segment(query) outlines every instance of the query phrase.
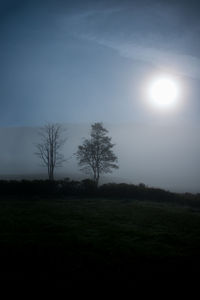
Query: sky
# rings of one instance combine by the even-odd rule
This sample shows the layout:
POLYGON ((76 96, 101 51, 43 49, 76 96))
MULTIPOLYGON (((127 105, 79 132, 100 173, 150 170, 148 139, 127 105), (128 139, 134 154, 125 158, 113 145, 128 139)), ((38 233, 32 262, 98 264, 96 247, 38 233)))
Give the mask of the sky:
MULTIPOLYGON (((4 143, 0 150, 0 174, 11 174, 37 172, 33 145, 38 139, 33 129, 48 122, 56 122, 70 125, 67 155, 70 157, 76 147, 89 132, 89 125, 93 122, 104 122, 108 127, 116 145, 120 168, 112 175, 119 180, 148 184, 178 191, 200 192, 200 134, 200 124, 199 120, 200 108, 200 20, 199 16, 200 6, 199 1, 168 0, 134 1, 103 0, 99 1, 29 0, 24 1, 0 0, 0 136, 4 143), (151 107, 147 90, 148 82, 162 74, 168 74, 179 84, 180 94, 176 108, 162 112, 151 107)), ((75 170, 75 162, 72 162, 71 169, 75 170)))
POLYGON ((90 122, 94 121, 117 122, 181 122, 198 124, 200 82, 200 25, 198 1, 99 1, 85 1, 43 0, 27 1, 0 0, 0 7, 0 119, 0 126, 36 126, 48 121, 63 122, 90 122), (152 77, 163 72, 168 73, 178 78, 182 91, 179 108, 170 114, 165 115, 156 113, 145 104, 144 93, 146 82, 152 77))

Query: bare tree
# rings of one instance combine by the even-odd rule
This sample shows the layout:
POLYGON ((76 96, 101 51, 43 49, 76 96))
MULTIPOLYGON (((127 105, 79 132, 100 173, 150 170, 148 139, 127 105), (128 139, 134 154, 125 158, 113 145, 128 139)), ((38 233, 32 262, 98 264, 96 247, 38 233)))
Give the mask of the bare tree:
POLYGON ((54 171, 56 167, 61 167, 63 162, 65 161, 63 154, 62 155, 60 151, 66 140, 66 138, 62 138, 62 134, 64 130, 60 124, 52 124, 48 123, 38 131, 41 138, 41 142, 36 145, 37 151, 35 154, 39 157, 42 162, 42 165, 47 168, 49 181, 50 180, 54 180, 54 171))
POLYGON ((91 125, 91 130, 90 139, 85 139, 82 145, 79 146, 76 155, 78 163, 81 167, 81 170, 87 173, 93 173, 93 178, 98 186, 100 174, 105 173, 112 173, 111 169, 117 169, 118 167, 117 163, 117 158, 111 149, 115 146, 111 142, 111 137, 107 137, 108 130, 104 128, 102 123, 95 123, 91 125))

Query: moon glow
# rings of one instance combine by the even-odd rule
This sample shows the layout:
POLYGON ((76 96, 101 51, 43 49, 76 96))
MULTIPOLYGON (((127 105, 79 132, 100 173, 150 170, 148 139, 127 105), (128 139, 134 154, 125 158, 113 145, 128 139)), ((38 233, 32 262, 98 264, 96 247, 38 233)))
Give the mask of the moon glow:
POLYGON ((149 96, 151 103, 155 108, 163 110, 166 110, 174 107, 177 103, 179 91, 178 85, 176 81, 169 77, 162 77, 154 79, 150 84, 149 87, 149 96))

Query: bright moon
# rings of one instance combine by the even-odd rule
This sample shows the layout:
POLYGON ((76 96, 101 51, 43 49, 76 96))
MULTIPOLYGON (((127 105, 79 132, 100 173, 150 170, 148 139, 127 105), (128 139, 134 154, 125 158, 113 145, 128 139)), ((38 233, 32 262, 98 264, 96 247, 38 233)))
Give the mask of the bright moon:
POLYGON ((179 92, 178 85, 175 80, 169 77, 160 77, 151 82, 149 88, 149 97, 150 95, 151 104, 156 108, 157 108, 165 110, 173 107, 176 106, 177 101, 179 92))

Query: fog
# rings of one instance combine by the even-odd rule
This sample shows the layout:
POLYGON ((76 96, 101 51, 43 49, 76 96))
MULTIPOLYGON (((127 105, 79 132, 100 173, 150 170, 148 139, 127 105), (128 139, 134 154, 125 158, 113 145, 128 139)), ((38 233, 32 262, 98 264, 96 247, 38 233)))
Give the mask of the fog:
MULTIPOLYGON (((154 124, 130 123, 112 124, 104 123, 104 126, 109 130, 109 134, 112 138, 112 142, 115 143, 114 151, 118 157, 119 169, 108 175, 102 177, 100 183, 111 182, 123 182, 136 184, 143 183, 149 186, 158 187, 177 192, 200 192, 200 146, 199 127, 171 125, 160 125, 154 124)), ((0 128, 1 147, 0 152, 0 179, 25 179, 46 178, 46 169, 42 165, 35 153, 36 149, 36 145, 40 140, 38 133, 38 127, 15 127, 5 128, 0 128)), ((74 154, 84 138, 88 137, 90 130, 90 124, 84 123, 78 124, 62 124, 66 129, 67 141, 61 152, 65 155, 66 161, 61 168, 57 168, 55 174, 55 178, 62 178, 69 177, 75 179, 82 179, 89 176, 80 172, 77 163, 76 158, 74 154)))

